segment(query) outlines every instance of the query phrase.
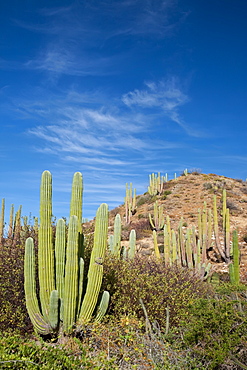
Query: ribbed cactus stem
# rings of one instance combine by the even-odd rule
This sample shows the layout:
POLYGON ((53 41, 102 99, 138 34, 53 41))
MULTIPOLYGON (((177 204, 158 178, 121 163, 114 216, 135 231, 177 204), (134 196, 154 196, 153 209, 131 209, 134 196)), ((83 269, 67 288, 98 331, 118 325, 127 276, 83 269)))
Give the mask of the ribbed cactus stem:
MULTIPOLYGON (((64 284, 65 262, 66 240, 66 227, 65 222, 63 219, 59 219, 57 223, 56 230, 55 250, 56 262, 56 289, 57 289, 60 300, 63 300, 64 294, 64 284)), ((63 317, 63 312, 61 312, 61 313, 63 317)))
POLYGON ((59 297, 58 292, 57 290, 53 290, 51 293, 50 298, 49 317, 49 323, 53 329, 56 329, 58 327, 59 321, 59 297))
POLYGON ((154 254, 156 258, 160 259, 161 255, 160 257, 160 252, 158 246, 157 238, 157 234, 156 230, 153 230, 153 234, 154 250, 154 254))
POLYGON ((226 209, 225 218, 225 253, 227 261, 231 260, 230 259, 230 221, 229 208, 226 209))
POLYGON ((36 293, 35 267, 35 263, 34 248, 33 239, 29 237, 26 241, 25 248, 24 271, 24 285, 26 304, 27 310, 32 323, 36 331, 41 334, 45 335, 51 332, 51 327, 47 321, 43 317, 40 310, 36 293))
POLYGON ((183 231, 182 227, 183 223, 183 219, 181 219, 179 223, 178 231, 179 239, 179 245, 181 260, 182 266, 186 266, 186 257, 185 244, 183 231))
POLYGON ((133 230, 131 230, 129 238, 129 246, 128 257, 129 259, 133 259, 135 257, 136 245, 136 232, 133 228, 133 230))
POLYGON ((121 246, 121 228, 122 230, 121 222, 121 218, 120 214, 117 214, 114 221, 114 228, 113 243, 113 247, 112 251, 113 255, 114 255, 118 258, 120 258, 121 246))
POLYGON ((65 276, 64 281, 64 285, 63 310, 64 308, 63 317, 63 321, 64 329, 65 333, 69 333, 71 330, 76 319, 76 310, 78 298, 78 267, 79 269, 78 260, 78 220, 77 216, 71 216, 69 223, 68 237, 66 255, 65 276))
POLYGON ((186 255, 187 265, 189 269, 193 268, 193 262, 192 253, 191 236, 192 232, 191 229, 187 229, 186 238, 186 255))
POLYGON ((213 216, 214 228, 214 232, 216 247, 220 255, 224 261, 226 261, 226 257, 223 249, 221 246, 219 236, 218 218, 217 207, 217 200, 216 195, 214 195, 213 200, 213 216))
POLYGON ((2 238, 3 238, 4 230, 4 221, 5 205, 5 200, 3 197, 1 205, 0 225, 0 243, 2 238))
POLYGON ((78 220, 78 232, 82 233, 82 204, 83 184, 83 178, 81 173, 80 172, 76 172, 73 177, 70 208, 70 216, 74 216, 73 215, 77 216, 78 220))
POLYGON ((85 295, 82 304, 78 322, 81 324, 88 321, 91 317, 95 308, 97 302, 100 289, 102 281, 103 273, 103 265, 102 265, 107 245, 108 219, 108 206, 102 203, 97 212, 96 217, 94 239, 94 246, 91 255, 88 276, 88 281, 85 295))
POLYGON ((97 316, 96 314, 95 320, 96 322, 100 322, 103 318, 107 310, 109 304, 110 296, 109 292, 108 291, 104 291, 103 293, 99 307, 97 311, 97 316))
POLYGON ((240 281, 240 254, 238 242, 238 235, 236 230, 234 230, 233 233, 232 243, 233 257, 233 261, 229 266, 229 270, 230 280, 232 284, 239 285, 240 281))
POLYGON ((172 252, 172 263, 176 262, 178 260, 177 247, 176 234, 174 230, 172 228, 171 232, 171 236, 172 252))
POLYGON ((169 266, 171 263, 170 246, 170 235, 168 231, 167 225, 165 225, 164 228, 164 260, 166 265, 169 266))
POLYGON ((222 198, 222 211, 223 227, 224 232, 226 228, 226 211, 227 207, 226 200, 226 189, 223 189, 222 198))
POLYGON ((38 254, 39 274, 40 294, 40 298, 43 316, 48 320, 50 299, 51 292, 55 290, 54 261, 54 255, 52 239, 52 228, 51 224, 52 212, 52 179, 50 171, 44 171, 42 175, 41 181, 40 196, 40 226, 38 236, 39 243, 38 254))
POLYGON ((12 238, 13 234, 13 230, 14 214, 14 204, 11 205, 10 214, 9 223, 8 234, 8 238, 12 238))

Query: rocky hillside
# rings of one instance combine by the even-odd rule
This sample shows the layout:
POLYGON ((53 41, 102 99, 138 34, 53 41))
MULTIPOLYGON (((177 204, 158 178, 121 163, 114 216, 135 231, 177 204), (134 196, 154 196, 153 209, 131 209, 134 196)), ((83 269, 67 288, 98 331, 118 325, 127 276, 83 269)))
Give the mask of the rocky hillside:
MULTIPOLYGON (((163 190, 161 194, 156 196, 150 196, 148 192, 142 195, 138 195, 136 201, 136 208, 134 213, 131 217, 129 225, 125 223, 125 208, 124 204, 110 211, 110 233, 112 232, 115 216, 118 212, 121 216, 123 224, 122 233, 122 245, 128 243, 128 237, 131 229, 135 229, 137 234, 137 249, 139 253, 149 255, 153 253, 152 230, 150 226, 148 214, 153 214, 154 201, 157 201, 159 205, 163 204, 165 216, 169 215, 171 223, 171 228, 177 229, 179 221, 183 218, 183 222, 184 228, 193 226, 197 227, 198 221, 198 209, 203 209, 205 202, 207 203, 207 208, 213 209, 213 195, 215 194, 217 198, 217 204, 219 212, 219 226, 221 229, 220 217, 223 189, 226 189, 227 199, 227 207, 230 211, 230 228, 231 232, 236 229, 238 230, 239 239, 239 243, 241 251, 241 274, 243 279, 247 281, 247 182, 213 174, 201 174, 196 171, 185 176, 181 176, 176 179, 166 182, 163 190)), ((162 231, 158 240, 162 249, 162 231)), ((221 264, 221 268, 224 269, 224 264, 221 264)))

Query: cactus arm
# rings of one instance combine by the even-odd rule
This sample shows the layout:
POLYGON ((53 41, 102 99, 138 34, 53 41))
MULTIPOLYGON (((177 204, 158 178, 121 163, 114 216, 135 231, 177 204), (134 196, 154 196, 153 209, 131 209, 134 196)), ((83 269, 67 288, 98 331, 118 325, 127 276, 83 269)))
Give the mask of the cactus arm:
POLYGON ((4 221, 5 205, 5 200, 3 197, 1 207, 0 223, 0 242, 2 241, 1 239, 3 238, 4 230, 4 221))
POLYGON ((113 254, 118 258, 120 258, 121 246, 121 218, 120 214, 117 214, 114 221, 114 227, 113 244, 113 254))
POLYGON ((191 241, 191 233, 192 235, 191 229, 187 229, 186 238, 186 253, 187 265, 189 269, 193 268, 192 250, 191 241))
POLYGON ((157 238, 157 234, 155 230, 153 230, 153 234, 154 248, 154 253, 156 258, 160 259, 160 252, 158 246, 157 238))
POLYGON ((172 263, 176 262, 178 259, 177 249, 176 234, 174 230, 172 228, 171 232, 171 236, 172 250, 172 263))
POLYGON ((40 334, 46 335, 51 332, 51 327, 41 314, 36 293, 35 268, 35 263, 34 248, 33 239, 29 237, 26 241, 25 246, 24 271, 24 285, 26 305, 28 313, 35 330, 40 334))
POLYGON ((12 238, 13 234, 13 229, 14 213, 14 204, 11 205, 10 214, 9 223, 8 234, 8 238, 12 238))
POLYGON ((78 232, 82 233, 82 204, 83 184, 83 178, 81 173, 80 172, 76 172, 73 177, 70 208, 70 216, 74 216, 73 215, 77 216, 78 220, 78 232))
POLYGON ((58 292, 57 290, 53 290, 51 293, 50 300, 49 318, 49 322, 52 328, 55 329, 58 327, 59 321, 59 297, 58 292))
POLYGON ((102 204, 97 211, 96 218, 94 238, 94 246, 91 255, 88 276, 88 281, 86 291, 82 304, 78 321, 79 325, 90 320, 96 305, 102 281, 103 273, 103 265, 102 265, 107 245, 108 219, 108 207, 106 204, 102 204))
POLYGON ((216 247, 220 255, 224 261, 226 261, 226 257, 224 252, 220 244, 219 233, 218 221, 217 206, 217 202, 216 195, 214 195, 213 202, 213 213, 214 231, 216 247))
POLYGON ((169 234, 167 229, 167 225, 165 225, 164 230, 164 258, 166 266, 169 266, 170 264, 170 239, 169 234))
POLYGON ((69 223, 68 237, 66 255, 65 275, 64 284, 64 291, 63 304, 64 308, 63 313, 63 324, 65 334, 70 332, 75 321, 76 315, 76 306, 78 298, 78 242, 78 220, 77 216, 71 216, 69 223))
POLYGON ((65 222, 63 219, 59 219, 57 223, 56 232, 55 250, 56 268, 56 289, 58 290, 58 294, 60 299, 63 299, 64 293, 64 282, 65 264, 65 260, 66 238, 66 227, 65 222))
POLYGON ((51 173, 48 171, 44 171, 42 175, 40 193, 40 226, 38 235, 39 241, 38 257, 39 271, 40 297, 42 312, 45 317, 48 321, 50 299, 50 295, 53 290, 55 290, 54 267, 54 254, 52 240, 52 228, 51 224, 52 212, 52 182, 51 173))
POLYGON ((103 293, 99 307, 97 311, 97 316, 96 314, 95 320, 96 322, 100 322, 103 318, 108 308, 110 297, 110 295, 108 291, 104 291, 103 293))
POLYGON ((129 246, 128 257, 129 259, 133 259, 135 257, 136 243, 136 232, 133 228, 133 230, 131 230, 129 238, 129 246))
POLYGON ((230 258, 230 221, 229 212, 229 208, 226 209, 225 220, 225 252, 226 258, 229 262, 230 258))
POLYGON ((233 263, 232 261, 229 265, 229 271, 230 281, 232 284, 239 285, 240 281, 240 268, 239 264, 240 260, 240 255, 238 243, 238 235, 236 230, 234 230, 233 233, 232 245, 233 253, 233 263))
POLYGON ((81 307, 82 299, 83 290, 84 274, 84 262, 83 258, 80 258, 79 261, 79 287, 78 298, 77 315, 77 319, 78 319, 81 307))

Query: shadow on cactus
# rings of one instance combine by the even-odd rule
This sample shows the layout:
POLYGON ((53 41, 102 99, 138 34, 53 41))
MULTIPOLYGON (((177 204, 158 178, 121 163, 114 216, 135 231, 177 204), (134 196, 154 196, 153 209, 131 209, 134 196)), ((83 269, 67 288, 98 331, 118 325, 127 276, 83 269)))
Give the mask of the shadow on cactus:
MULTIPOLYGON (((33 238, 26 239, 24 269, 26 306, 35 331, 42 335, 53 334, 70 334, 73 330, 77 331, 92 318, 98 301, 103 275, 103 262, 107 244, 108 214, 108 205, 102 204, 99 208, 96 215, 94 238, 94 244, 91 255, 87 278, 87 282, 85 291, 84 271, 83 248, 82 219, 82 197, 83 187, 82 174, 78 172, 74 174, 72 189, 70 212, 70 217, 67 236, 64 219, 58 220, 56 229, 55 246, 52 235, 52 178, 49 171, 44 171, 42 175, 40 194, 40 224, 38 234, 38 268, 39 294, 37 295, 35 276, 35 260, 33 238)), ((101 301, 94 319, 99 322, 108 308, 109 294, 106 290, 102 296, 101 301)))

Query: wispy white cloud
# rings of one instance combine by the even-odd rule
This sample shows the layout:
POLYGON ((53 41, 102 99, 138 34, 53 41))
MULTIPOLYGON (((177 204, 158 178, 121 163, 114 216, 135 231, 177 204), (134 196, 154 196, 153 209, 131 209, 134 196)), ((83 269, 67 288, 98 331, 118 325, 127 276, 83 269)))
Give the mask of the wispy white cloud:
POLYGON ((146 88, 141 90, 140 89, 136 89, 123 95, 121 100, 129 107, 140 107, 146 109, 157 109, 168 117, 186 131, 186 133, 192 136, 200 136, 203 134, 195 130, 185 123, 179 112, 179 108, 183 105, 187 103, 189 99, 188 95, 184 93, 180 85, 179 80, 175 77, 168 78, 170 79, 159 81, 158 83, 154 82, 146 82, 145 84, 146 88))
MULTIPOLYGON (((39 22, 31 21, 15 20, 17 25, 30 31, 46 34, 46 42, 41 44, 37 54, 32 56, 23 64, 22 68, 44 71, 50 74, 54 78, 64 74, 72 76, 86 76, 90 75, 97 76, 117 74, 120 63, 129 51, 120 52, 118 48, 112 47, 109 54, 109 39, 114 45, 124 40, 126 36, 131 37, 133 44, 138 36, 166 38, 177 25, 177 21, 183 16, 178 11, 176 6, 177 0, 122 0, 118 1, 106 0, 100 2, 92 0, 75 1, 68 6, 54 7, 40 7, 39 14, 39 22), (170 14, 177 13, 176 21, 171 21, 170 14)), ((134 50, 134 44, 130 48, 134 50)))

